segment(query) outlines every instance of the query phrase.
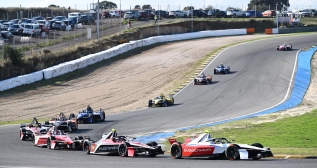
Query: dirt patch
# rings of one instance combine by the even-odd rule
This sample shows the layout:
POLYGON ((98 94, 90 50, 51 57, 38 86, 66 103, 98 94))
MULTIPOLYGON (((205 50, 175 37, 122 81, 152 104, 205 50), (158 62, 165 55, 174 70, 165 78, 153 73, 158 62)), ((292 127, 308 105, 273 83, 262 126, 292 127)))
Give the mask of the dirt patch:
POLYGON ((107 114, 129 111, 146 107, 148 99, 152 98, 162 92, 167 94, 178 85, 174 81, 186 81, 184 74, 194 71, 190 67, 199 59, 216 49, 224 45, 267 36, 265 35, 251 35, 249 36, 237 36, 217 38, 209 38, 163 44, 157 47, 146 50, 135 50, 130 54, 135 56, 129 57, 112 62, 107 61, 101 62, 105 65, 97 69, 90 70, 86 75, 52 86, 47 86, 23 92, 24 93, 6 94, 0 95, 0 121, 8 121, 25 119, 29 119, 33 117, 43 118, 52 116, 62 112, 66 114, 75 113, 85 108, 89 103, 94 109, 103 108, 107 114))

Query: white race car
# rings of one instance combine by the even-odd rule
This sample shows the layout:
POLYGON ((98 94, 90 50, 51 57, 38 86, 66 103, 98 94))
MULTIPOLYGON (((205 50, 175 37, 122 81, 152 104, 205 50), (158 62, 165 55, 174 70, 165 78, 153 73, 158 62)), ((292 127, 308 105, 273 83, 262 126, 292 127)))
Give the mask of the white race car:
POLYGON ((272 157, 273 155, 270 148, 264 148, 262 144, 258 143, 255 143, 251 145, 234 143, 225 138, 211 138, 210 134, 205 133, 192 140, 190 140, 184 144, 176 141, 176 139, 169 139, 171 146, 170 150, 172 158, 177 159, 185 157, 210 157, 222 159, 222 158, 226 158, 230 160, 248 159, 251 158, 255 160, 259 160, 261 158, 268 157, 272 157))

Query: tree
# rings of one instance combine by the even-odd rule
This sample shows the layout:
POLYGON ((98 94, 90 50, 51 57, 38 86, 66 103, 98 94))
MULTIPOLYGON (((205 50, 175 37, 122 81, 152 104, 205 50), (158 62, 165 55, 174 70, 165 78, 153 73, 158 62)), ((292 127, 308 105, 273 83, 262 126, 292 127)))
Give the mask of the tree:
POLYGON ((147 4, 146 4, 142 6, 142 9, 152 9, 151 5, 147 4))
POLYGON ((117 8, 117 4, 114 3, 110 1, 103 1, 99 2, 99 9, 113 9, 117 8))
POLYGON ((184 7, 183 11, 194 10, 194 6, 187 6, 185 7, 184 7))
POLYGON ((140 5, 135 5, 134 9, 141 9, 140 5))
POLYGON ((210 10, 215 8, 214 7, 210 5, 209 4, 206 8, 206 10, 210 10))
POLYGON ((263 11, 271 9, 272 10, 276 10, 276 6, 277 7, 277 11, 286 10, 287 10, 286 8, 290 7, 289 0, 250 0, 250 3, 248 5, 248 10, 253 10, 255 9, 259 11, 263 11))
POLYGON ((47 7, 49 8, 54 8, 58 7, 54 4, 52 4, 47 7))

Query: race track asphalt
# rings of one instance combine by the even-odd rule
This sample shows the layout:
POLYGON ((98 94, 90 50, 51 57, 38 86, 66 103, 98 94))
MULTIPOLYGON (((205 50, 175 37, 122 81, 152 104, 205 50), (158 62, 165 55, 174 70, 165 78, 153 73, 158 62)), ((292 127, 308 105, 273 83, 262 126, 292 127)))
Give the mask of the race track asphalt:
MULTIPOLYGON (((91 136, 95 140, 100 139, 101 135, 109 131, 113 128, 117 130, 119 135, 128 135, 149 132, 162 131, 199 124, 212 122, 248 114, 268 108, 275 105, 283 100, 286 94, 292 74, 298 49, 311 46, 316 45, 317 34, 309 34, 311 35, 292 36, 269 39, 251 42, 238 45, 230 48, 224 51, 216 58, 204 72, 206 75, 213 74, 213 69, 221 63, 231 66, 231 73, 226 75, 213 75, 213 84, 195 86, 192 83, 181 92, 175 96, 175 105, 164 108, 148 108, 126 113, 107 116, 107 121, 93 124, 82 124, 77 132, 70 136, 74 136, 78 134, 91 136), (285 41, 290 42, 293 46, 293 51, 276 51, 275 47, 285 41)), ((193 159, 173 160, 169 156, 165 155, 154 158, 139 157, 135 158, 123 158, 115 156, 87 156, 80 151, 56 150, 49 150, 45 148, 33 147, 29 141, 20 141, 18 137, 19 126, 16 125, 12 126, 0 126, 0 166, 47 167, 104 167, 108 166, 129 167, 203 167, 214 165, 217 167, 230 167, 239 165, 242 167, 253 167, 263 165, 260 167, 315 167, 317 162, 314 160, 308 160, 292 161, 281 159, 264 159, 256 162, 252 161, 232 162, 226 160, 222 161, 207 161, 203 159, 193 159)))

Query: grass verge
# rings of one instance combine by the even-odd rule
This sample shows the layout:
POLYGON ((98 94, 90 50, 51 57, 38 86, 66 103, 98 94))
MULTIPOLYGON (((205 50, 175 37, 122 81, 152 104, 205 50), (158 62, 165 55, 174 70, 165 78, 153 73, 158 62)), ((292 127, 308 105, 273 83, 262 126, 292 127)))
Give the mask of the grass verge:
MULTIPOLYGON (((203 132, 206 130, 210 131, 213 137, 225 137, 229 139, 234 139, 238 143, 244 143, 251 144, 255 142, 261 143, 265 146, 270 147, 274 155, 296 155, 317 156, 317 135, 315 130, 317 126, 317 109, 312 111, 304 114, 300 116, 288 117, 271 122, 261 122, 265 116, 251 118, 218 125, 210 127, 203 127, 189 130, 185 131, 177 131, 174 136, 180 141, 184 141, 184 138, 193 136, 203 132)), ((170 146, 167 141, 164 145, 170 146)), ((271 115, 265 115, 268 116, 273 116, 271 115)))
MULTIPOLYGON (((24 119, 26 120, 21 120, 7 121, 2 121, 1 120, 0 125, 7 125, 20 124, 27 123, 31 123, 33 119, 24 119)), ((38 120, 38 122, 42 122, 50 120, 47 118, 37 118, 38 120)))

